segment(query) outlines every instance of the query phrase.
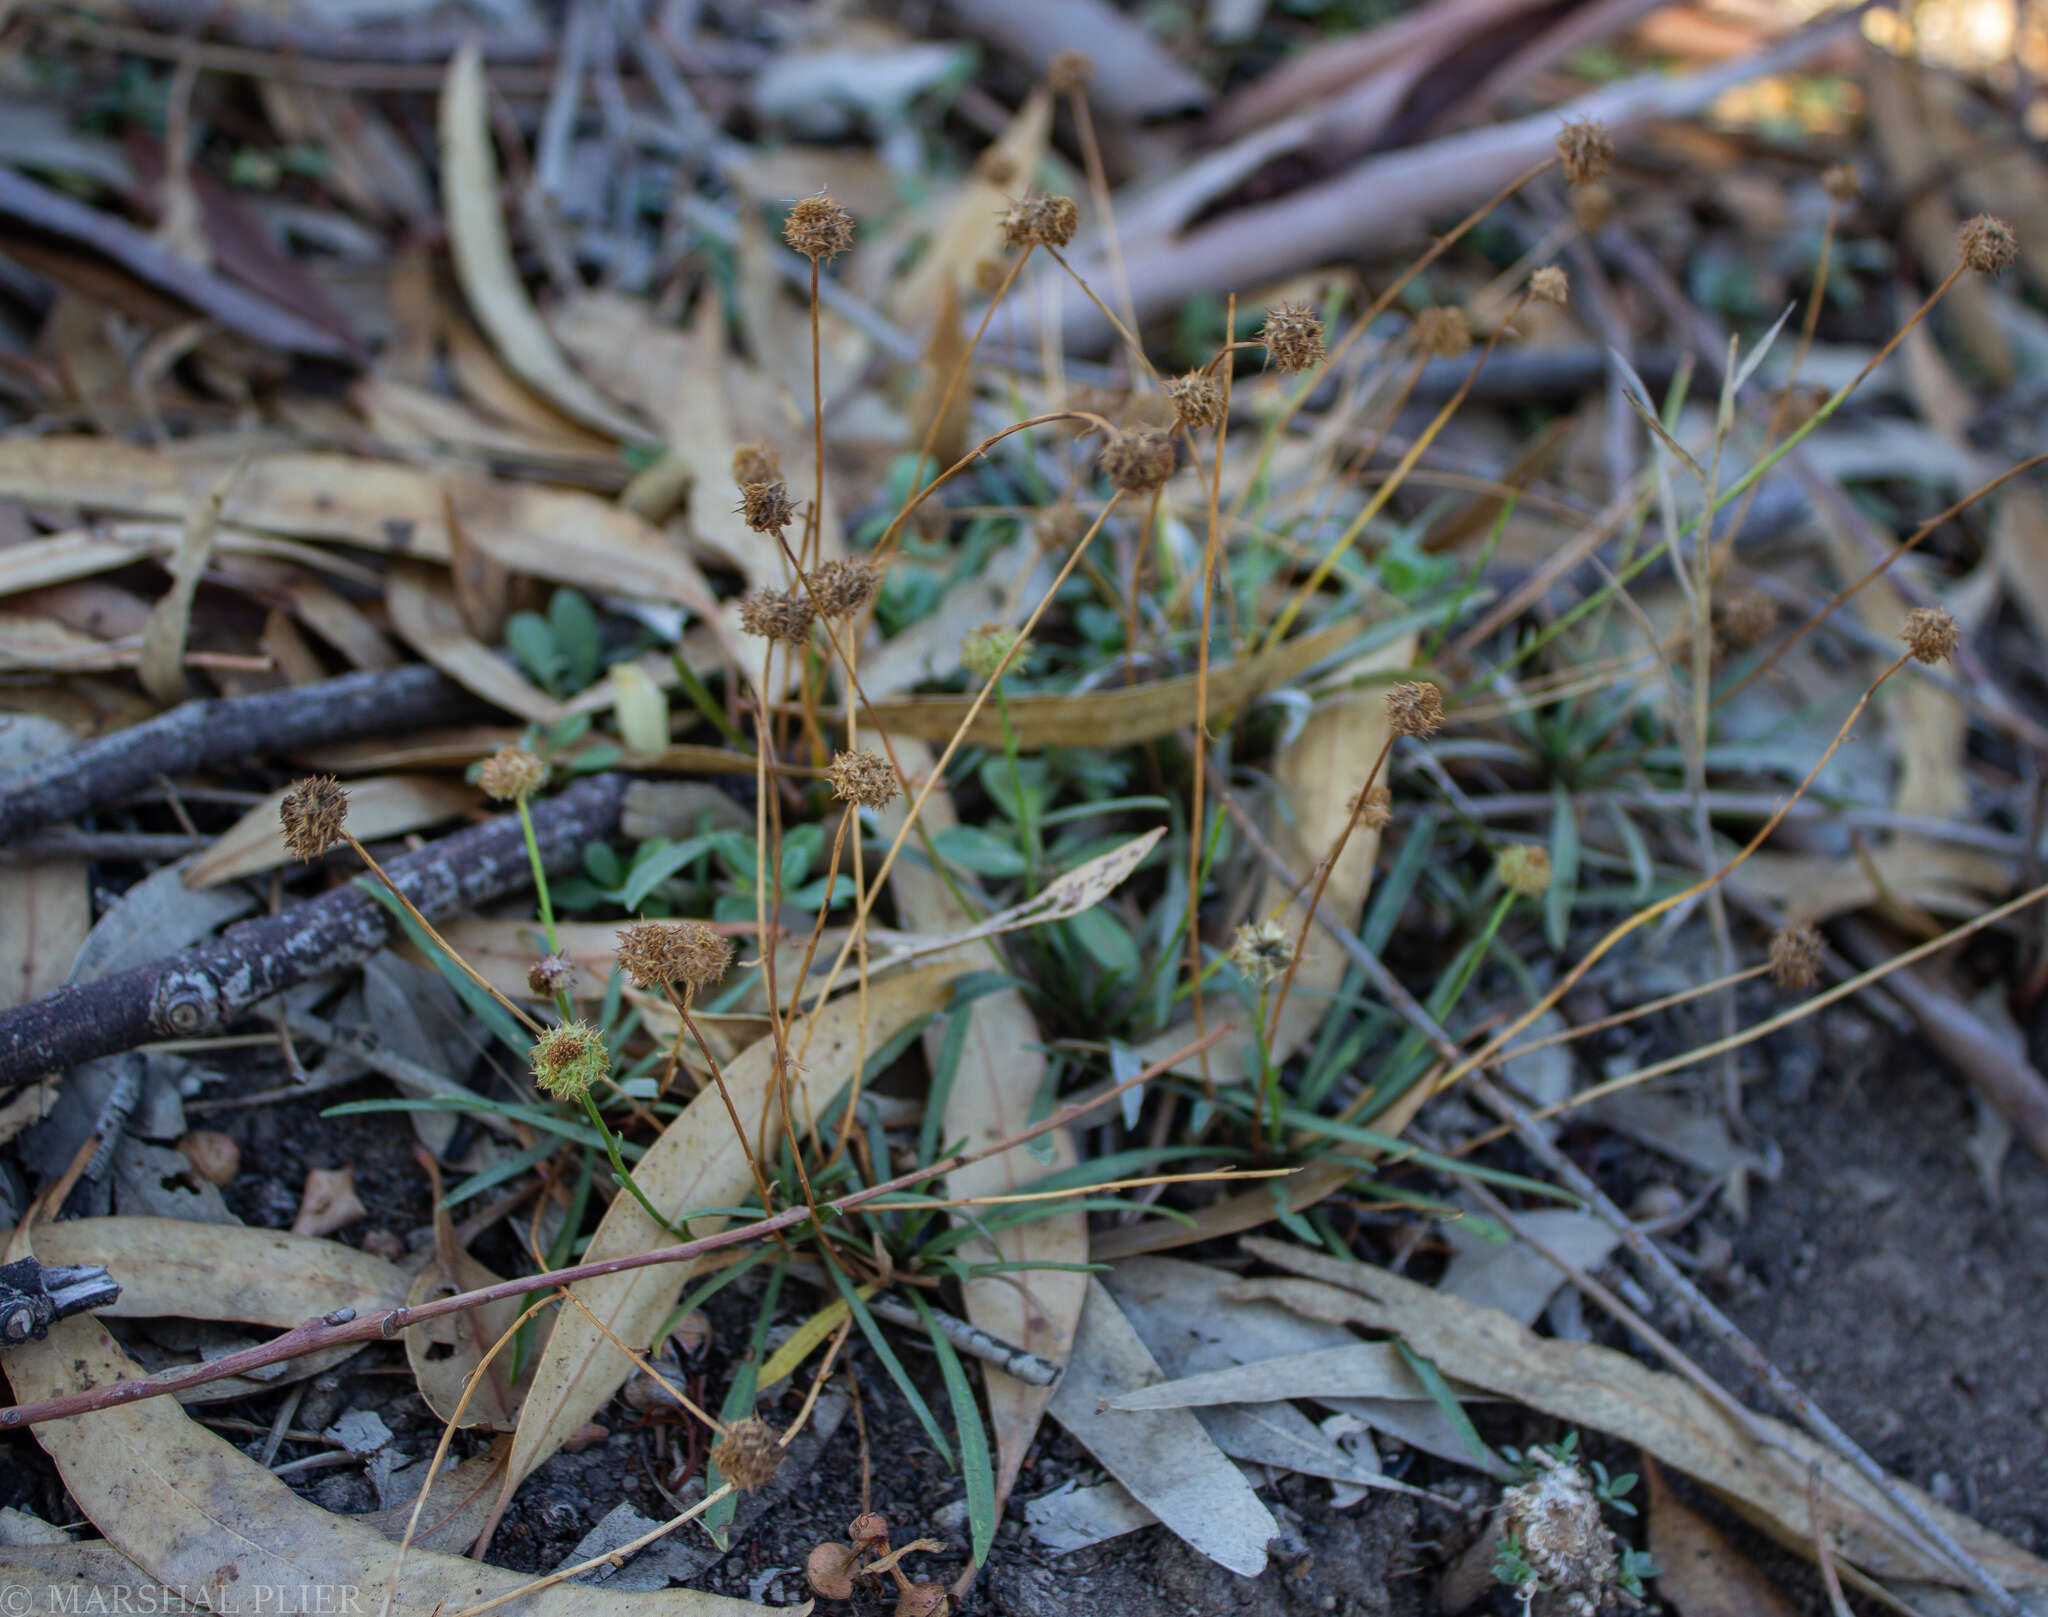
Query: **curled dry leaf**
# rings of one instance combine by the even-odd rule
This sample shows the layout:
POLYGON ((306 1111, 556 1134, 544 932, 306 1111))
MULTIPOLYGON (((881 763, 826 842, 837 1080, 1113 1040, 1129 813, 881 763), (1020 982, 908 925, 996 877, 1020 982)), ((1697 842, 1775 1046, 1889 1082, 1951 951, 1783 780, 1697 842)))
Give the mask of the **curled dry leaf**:
POLYGON ((347 1166, 334 1170, 314 1168, 308 1171, 297 1216, 292 1227, 293 1235, 320 1236, 330 1234, 366 1216, 367 1210, 357 1196, 353 1184, 353 1168, 347 1166))
POLYGON ((451 62, 443 90, 439 118, 444 207, 456 269, 471 308, 506 362, 521 378, 576 420, 624 441, 645 442, 650 435, 637 420, 602 395, 570 367, 531 305, 514 264, 501 212, 497 164, 491 147, 481 46, 468 41, 451 62))
POLYGON ((1717 1529, 1671 1490, 1655 1460, 1642 1461, 1649 1495, 1648 1532, 1650 1554, 1657 1568, 1657 1594, 1683 1617, 1794 1617, 1799 1610, 1776 1585, 1717 1529))

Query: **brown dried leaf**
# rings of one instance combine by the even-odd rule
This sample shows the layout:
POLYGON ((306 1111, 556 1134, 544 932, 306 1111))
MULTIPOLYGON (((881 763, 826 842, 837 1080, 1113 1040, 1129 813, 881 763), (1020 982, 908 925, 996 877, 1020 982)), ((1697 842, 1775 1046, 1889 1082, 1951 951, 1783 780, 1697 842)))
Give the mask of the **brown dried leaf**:
POLYGON ((644 442, 651 436, 635 418, 602 395, 569 366, 531 304, 515 268, 500 208, 498 172, 490 135, 481 47, 473 40, 466 43, 450 64, 440 106, 441 185, 452 253, 470 308, 514 372, 576 420, 623 441, 644 442))
POLYGON ((1657 1593, 1683 1617, 1795 1617, 1799 1610, 1749 1558, 1738 1552, 1722 1533, 1672 1492, 1656 1462, 1646 1456, 1642 1462, 1649 1495, 1648 1546, 1657 1568, 1657 1593))

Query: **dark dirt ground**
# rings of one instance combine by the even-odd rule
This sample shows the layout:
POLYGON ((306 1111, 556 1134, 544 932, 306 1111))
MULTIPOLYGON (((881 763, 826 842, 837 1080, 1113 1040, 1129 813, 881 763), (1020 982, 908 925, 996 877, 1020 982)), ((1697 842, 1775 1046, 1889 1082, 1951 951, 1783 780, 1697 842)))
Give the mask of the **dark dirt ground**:
MULTIPOLYGON (((1753 1055, 1745 1108, 1756 1133, 1783 1152, 1777 1182, 1754 1184, 1746 1225, 1716 1205, 1675 1240, 1704 1259, 1702 1282, 1753 1338, 1884 1464, 2031 1549, 2048 1550, 2048 1359, 2030 1339, 2028 1323, 2048 1319, 2048 1171, 2019 1148, 2009 1153, 1994 1207, 1966 1150, 1976 1119, 1963 1087, 1930 1052, 1849 1006, 1777 1036, 1753 1055)), ((1469 1517, 1388 1494, 1336 1511, 1325 1483, 1291 1477, 1268 1496, 1290 1540, 1261 1579, 1240 1579, 1199 1558, 1158 1528, 1057 1557, 1030 1540, 1019 1505, 1070 1477, 1096 1475, 1086 1454, 1050 1428, 1031 1457, 968 1612, 1014 1617, 1066 1614, 1417 1617, 1436 1610, 1437 1572, 1476 1531, 1469 1517)), ((863 1501, 856 1421, 844 1419, 804 1478, 696 1584, 774 1602, 801 1601, 803 1557, 820 1539, 837 1538, 865 1503, 887 1515, 899 1535, 942 1538, 948 1549, 911 1560, 911 1574, 951 1581, 966 1561, 959 1486, 866 1348, 849 1354, 862 1390, 872 1488, 863 1501)), ((378 1227, 404 1235, 425 1225, 428 1205, 403 1117, 321 1118, 335 1100, 380 1092, 368 1085, 286 1104, 214 1111, 198 1121, 233 1132, 244 1147, 243 1170, 226 1199, 251 1224, 287 1224, 305 1169, 352 1163, 373 1216, 342 1234, 356 1242, 378 1227)), ((588 1449, 554 1459, 527 1484, 499 1533, 491 1559, 525 1570, 551 1569, 621 1499, 658 1520, 672 1512, 653 1482, 654 1431, 617 1399, 598 1417, 612 1435, 588 1449)), ((295 1428, 358 1406, 378 1410, 408 1453, 427 1454, 437 1434, 394 1349, 373 1350, 309 1388, 295 1428)), ((11 1437, 0 1448, 0 1502, 62 1522, 77 1520, 31 1438, 11 1437)), ((1623 1199, 1654 1178, 1699 1185, 1601 1129, 1578 1129, 1564 1142, 1623 1199)), ((691 1370, 717 1395, 754 1307, 743 1280, 711 1302, 712 1340, 691 1370)), ((1825 1611, 1821 1589, 1802 1564, 1735 1528, 1731 1532, 1806 1610, 1825 1611)), ((370 1509, 368 1481, 345 1469, 308 1473, 300 1485, 328 1508, 370 1509)), ((1659 1320, 1739 1397, 1756 1398, 1731 1356, 1666 1313, 1659 1320)), ((1513 1414, 1481 1421, 1488 1440, 1526 1444, 1563 1435, 1543 1421, 1513 1414)), ((1418 1455, 1403 1478, 1480 1499, 1470 1474, 1418 1455)), ((277 1399, 208 1406, 203 1413, 269 1425, 277 1399)), ((1615 1470, 1635 1467, 1631 1452, 1593 1442, 1615 1470)), ((893 1594, 836 1610, 891 1611, 893 1594)), ((942 1399, 928 1359, 906 1357, 942 1399)), ((789 1391, 769 1418, 788 1420, 798 1394, 789 1391)), ((276 1075, 252 1071, 237 1083, 266 1089, 276 1075)), ((813 1300, 792 1284, 784 1316, 813 1300)), ((318 1452, 287 1442, 280 1461, 318 1452)), ((465 1433, 457 1453, 482 1446, 465 1433)))

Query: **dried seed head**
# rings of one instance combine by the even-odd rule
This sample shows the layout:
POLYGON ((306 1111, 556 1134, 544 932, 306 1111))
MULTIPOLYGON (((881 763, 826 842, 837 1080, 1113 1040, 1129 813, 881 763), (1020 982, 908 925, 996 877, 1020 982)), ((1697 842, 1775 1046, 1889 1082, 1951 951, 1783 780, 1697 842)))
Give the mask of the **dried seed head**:
POLYGON ((1789 991, 1808 991, 1820 983, 1826 948, 1824 938, 1815 927, 1805 924, 1784 926, 1772 935, 1769 947, 1769 960, 1772 977, 1779 988, 1789 991))
POLYGON ((1163 382, 1164 391, 1173 408, 1176 424, 1190 431, 1214 426, 1221 418, 1223 411, 1222 391, 1216 380, 1208 372, 1199 370, 1163 382))
POLYGON ((1323 360, 1326 352, 1324 329, 1320 316, 1306 304, 1283 302, 1268 309, 1259 333, 1259 342, 1266 349, 1269 363, 1284 374, 1305 371, 1323 360))
POLYGON ((734 453, 732 461, 732 473, 735 484, 743 489, 752 484, 776 481, 780 479, 779 457, 776 451, 764 443, 756 442, 739 446, 734 453))
POLYGON ((1862 186, 1857 172, 1853 164, 1842 163, 1829 166, 1821 175, 1821 184, 1825 193, 1839 204, 1848 205, 1860 199, 1862 186))
POLYGON ((1149 427, 1113 433, 1105 444, 1099 457, 1102 468, 1113 487, 1128 493, 1149 493, 1163 486, 1175 470, 1176 454, 1172 439, 1165 433, 1149 427))
POLYGON ((826 768, 827 777, 838 800, 862 806, 880 808, 892 801, 899 790, 896 773, 886 759, 873 751, 840 751, 826 768))
POLYGON ((1552 874, 1550 858, 1546 850, 1533 844, 1512 844, 1500 850, 1496 857, 1496 870, 1504 886, 1517 895, 1533 899, 1541 897, 1549 888, 1552 874))
POLYGON ((1034 523, 1034 534, 1040 545, 1048 549, 1060 549, 1077 541, 1087 530, 1088 520, 1072 500, 1062 497, 1040 511, 1034 523))
POLYGON ((1095 72, 1093 60, 1084 52, 1070 49, 1058 52, 1048 67, 1048 85, 1056 92, 1078 91, 1091 81, 1095 72))
POLYGON ((549 771, 547 763, 531 751, 515 746, 503 746, 483 761, 478 770, 478 784, 488 798, 502 802, 516 802, 530 797, 546 784, 549 771))
POLYGON ((1354 795, 1348 805, 1357 815, 1359 824, 1366 829, 1374 831, 1384 830, 1392 821, 1392 799, 1390 789, 1384 785, 1373 785, 1354 795))
POLYGON ((856 1552, 852 1546, 834 1541, 827 1541, 814 1547, 807 1558, 806 1577, 815 1594, 827 1600, 849 1600, 853 1595, 856 1552))
POLYGON ((1433 683, 1421 681, 1397 683, 1387 692, 1386 705, 1391 726, 1396 734, 1420 738, 1432 735, 1440 728, 1444 717, 1442 690, 1433 683))
POLYGON ((1606 229, 1614 215, 1616 204, 1612 191, 1605 184, 1590 184, 1571 191, 1571 200, 1575 220, 1580 230, 1587 235, 1597 235, 1606 229))
POLYGON ((1012 203, 999 218, 1006 247, 1013 249, 1034 245, 1063 248, 1071 242, 1080 224, 1077 204, 1069 197, 1052 195, 1028 197, 1012 203))
POLYGON ((301 781, 286 793, 279 810, 286 848, 303 862, 317 858, 340 841, 347 814, 347 794, 332 776, 315 776, 301 781))
POLYGON ((779 479, 746 483, 742 488, 742 501, 736 509, 742 514, 748 528, 758 533, 778 534, 794 519, 794 509, 785 483, 779 479))
POLYGON ((1753 645, 1766 638, 1776 626, 1777 608, 1771 597, 1752 585, 1735 591, 1721 604, 1721 628, 1731 644, 1739 646, 1753 645))
POLYGON ((1566 272, 1560 267, 1553 265, 1538 269, 1530 278, 1530 292, 1533 300, 1564 306, 1568 303, 1569 287, 1566 272))
POLYGON ((852 216, 834 200, 827 190, 794 203, 785 221, 784 238, 794 251, 814 261, 834 259, 850 248, 854 240, 854 222, 852 216))
POLYGON ((851 558, 823 563, 812 576, 810 594, 820 615, 830 619, 844 618, 858 612, 874 599, 881 579, 881 570, 878 564, 868 558, 851 558))
POLYGON ((952 1608, 948 1591, 943 1585, 935 1582, 923 1582, 905 1586, 899 1596, 893 1617, 946 1617, 952 1608))
POLYGON ((1009 657, 1009 669, 1013 670, 1021 665, 1029 651, 1029 642, 1021 640, 1017 630, 997 623, 985 623, 962 638, 961 663, 970 673, 985 679, 993 677, 1009 657))
POLYGON ((1563 124, 1556 138, 1556 147, 1567 183, 1574 187, 1592 184, 1604 177, 1614 157, 1614 145, 1606 126, 1597 120, 1588 118, 1563 124))
POLYGON ((771 1480, 782 1462, 784 1451, 773 1428, 758 1417, 751 1416, 733 1424, 712 1447, 711 1459, 720 1474, 744 1492, 753 1492, 771 1480))
POLYGON ((742 628, 748 633, 791 644, 801 644, 808 638, 813 622, 813 608, 808 598, 800 593, 771 588, 761 588, 750 592, 741 599, 739 616, 742 628))
POLYGON ((1247 983, 1260 988, 1279 979, 1286 971, 1292 952, 1292 941, 1284 924, 1277 920, 1269 919, 1260 922, 1239 924, 1234 933, 1228 957, 1233 967, 1247 983))
POLYGON ((656 922, 635 922, 619 930, 616 953, 619 963, 635 986, 652 990, 679 981, 697 989, 714 984, 724 976, 734 956, 733 942, 701 922, 656 922))
POLYGON ((1517 1541, 1523 1558, 1544 1588, 1581 1593, 1591 1598, 1581 1609, 1593 1610, 1617 1580, 1618 1568, 1613 1541, 1602 1520, 1600 1502, 1590 1481, 1574 1464, 1552 1462, 1538 1450, 1539 1474, 1528 1482, 1506 1490, 1501 1507, 1501 1531, 1517 1541))
POLYGON ((1951 657, 1959 644, 1959 628, 1953 616, 1941 607, 1924 607, 1911 610, 1907 615, 1902 635, 1912 656, 1921 663, 1931 665, 1951 657))
POLYGON ((605 1042, 597 1030, 578 1020, 553 1027, 532 1046, 529 1057, 537 1083, 544 1093, 558 1099, 578 1102, 604 1077, 609 1067, 605 1042))
POLYGON ((528 975, 529 988, 537 996, 552 997, 569 989, 574 979, 573 963, 562 953, 550 953, 539 958, 530 965, 528 975))
POLYGON ((1417 347, 1420 352, 1440 357, 1456 358, 1470 350, 1471 333, 1464 311, 1454 306, 1439 306, 1424 310, 1416 317, 1413 330, 1417 347))
POLYGON ((1958 233, 1958 249, 1964 265, 1979 274, 1995 276, 2012 266, 2019 256, 2018 244, 2012 228, 2004 221, 1988 214, 1980 214, 1964 224, 1958 233))

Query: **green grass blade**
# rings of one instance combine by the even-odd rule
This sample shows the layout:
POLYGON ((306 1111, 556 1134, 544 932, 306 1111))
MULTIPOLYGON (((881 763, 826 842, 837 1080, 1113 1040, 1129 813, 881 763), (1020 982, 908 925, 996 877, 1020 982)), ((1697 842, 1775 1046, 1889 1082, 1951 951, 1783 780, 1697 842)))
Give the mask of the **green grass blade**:
MULTIPOLYGON (((754 1414, 759 1369, 766 1359, 766 1336, 774 1318, 787 1265, 786 1256, 778 1255, 762 1294, 747 1351, 740 1362, 720 1410, 720 1418, 729 1425, 754 1414)), ((737 1507, 737 1494, 727 1496, 708 1508, 701 1520, 721 1549, 728 1547, 727 1531, 737 1507)), ((714 1463, 706 1462, 706 1491, 714 1492, 725 1483, 714 1463)))
POLYGON ((837 1265, 827 1265, 833 1280, 869 1345, 886 1369, 948 1465, 954 1465, 953 1454, 935 1417, 908 1374, 867 1305, 837 1265))
POLYGON ((425 953, 464 1005, 484 1022, 498 1039, 525 1065, 532 1040, 509 1010, 462 971, 410 915, 395 896, 373 877, 356 877, 356 885, 389 912, 413 944, 425 953))
POLYGON ((939 1328, 923 1298, 915 1289, 909 1289, 910 1298, 925 1324, 951 1403, 961 1454, 961 1465, 966 1491, 973 1564, 978 1567, 985 1563, 996 1529, 995 1485, 989 1448, 981 1414, 955 1348, 939 1328))

